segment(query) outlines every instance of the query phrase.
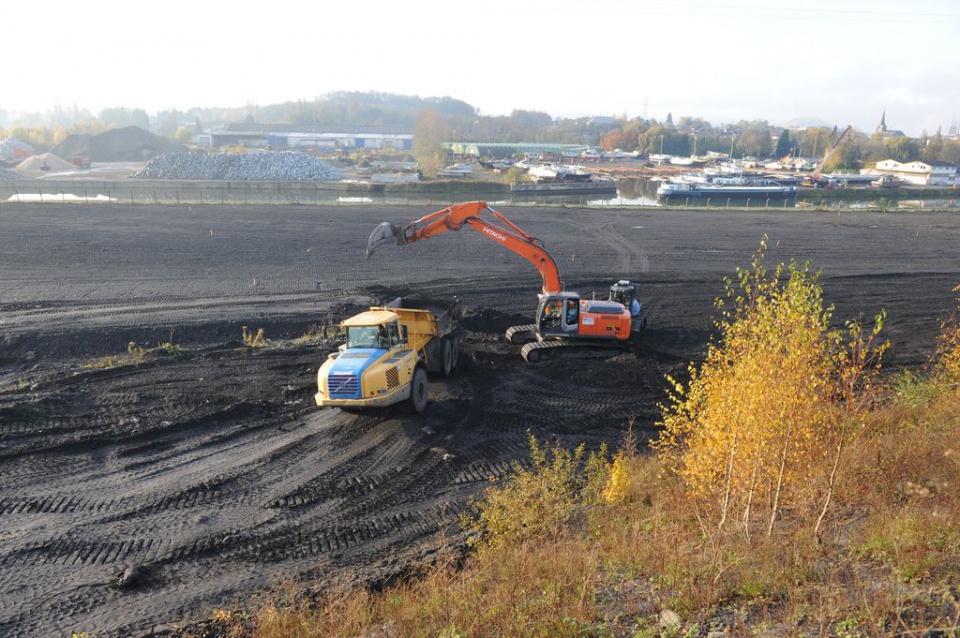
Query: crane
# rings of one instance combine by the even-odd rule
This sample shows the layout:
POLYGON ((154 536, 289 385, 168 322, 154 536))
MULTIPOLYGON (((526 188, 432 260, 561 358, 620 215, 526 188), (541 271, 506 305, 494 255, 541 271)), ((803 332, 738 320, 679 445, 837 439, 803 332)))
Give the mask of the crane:
POLYGON ((537 362, 544 356, 558 355, 565 352, 621 351, 631 334, 643 327, 642 308, 636 296, 636 286, 628 280, 620 280, 612 286, 607 300, 582 299, 578 293, 566 290, 556 262, 539 239, 524 231, 505 216, 489 207, 483 200, 452 205, 422 217, 402 227, 386 222, 381 223, 372 233, 368 241, 367 258, 381 245, 396 240, 397 244, 404 245, 431 238, 451 230, 458 231, 466 226, 522 257, 533 265, 541 276, 542 286, 534 323, 509 327, 505 337, 512 343, 522 346, 521 353, 526 362, 537 362), (499 224, 481 216, 488 211, 499 224))
POLYGON ((822 187, 826 185, 826 180, 821 176, 822 172, 830 158, 834 155, 839 148, 841 144, 846 137, 853 129, 852 125, 848 125, 838 138, 834 144, 830 147, 809 177, 805 181, 805 185, 816 187, 822 187))

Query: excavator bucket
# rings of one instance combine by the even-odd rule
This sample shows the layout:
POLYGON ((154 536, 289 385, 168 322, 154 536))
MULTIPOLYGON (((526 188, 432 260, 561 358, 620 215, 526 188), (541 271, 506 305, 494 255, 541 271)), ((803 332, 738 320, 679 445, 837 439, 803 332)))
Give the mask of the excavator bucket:
POLYGON ((389 222, 383 222, 376 227, 369 237, 366 258, 368 260, 375 250, 380 246, 390 242, 399 243, 399 239, 402 229, 389 222))

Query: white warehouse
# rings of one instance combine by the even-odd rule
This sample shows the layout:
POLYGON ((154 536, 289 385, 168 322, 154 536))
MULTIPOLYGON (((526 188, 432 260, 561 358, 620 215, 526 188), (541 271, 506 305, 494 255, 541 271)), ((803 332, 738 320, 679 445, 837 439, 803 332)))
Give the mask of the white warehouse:
POLYGON ((929 162, 915 161, 904 163, 892 159, 888 159, 876 163, 876 173, 892 175, 905 183, 916 185, 945 186, 952 186, 957 184, 957 166, 946 162, 936 161, 929 162))

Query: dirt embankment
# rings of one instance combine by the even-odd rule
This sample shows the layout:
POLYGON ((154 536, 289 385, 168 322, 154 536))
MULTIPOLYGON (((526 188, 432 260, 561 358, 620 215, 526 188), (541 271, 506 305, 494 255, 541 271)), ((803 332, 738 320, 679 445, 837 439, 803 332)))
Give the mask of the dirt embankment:
POLYGON ((825 293, 838 307, 837 320, 887 309, 891 367, 919 364, 932 347, 938 318, 954 306, 951 288, 960 282, 960 218, 953 215, 878 215, 534 209, 502 211, 545 243, 559 262, 569 289, 602 294, 611 281, 625 277, 638 281, 651 324, 632 352, 607 360, 528 366, 500 336, 507 326, 528 321, 540 282, 529 264, 472 232, 454 233, 403 249, 383 248, 369 263, 362 260, 367 236, 378 221, 407 222, 430 211, 411 208, 64 206, 0 206, 6 242, 0 254, 0 497, 0 635, 61 636, 79 630, 100 636, 160 634, 188 617, 204 617, 286 577, 316 578, 331 584, 387 579, 458 541, 457 513, 494 478, 527 455, 527 433, 568 443, 617 444, 630 421, 646 432, 655 424, 665 374, 679 374, 705 350, 724 277, 748 263, 763 233, 770 234, 770 260, 809 259, 822 270, 825 293), (391 410, 359 417, 312 405, 316 369, 333 342, 295 339, 370 303, 410 291, 439 297, 459 295, 468 309, 463 369, 451 379, 432 383, 432 403, 420 418, 391 410), (123 355, 130 341, 147 348, 169 340, 183 349, 174 355, 114 368, 82 366, 103 355, 123 355), (263 328, 274 347, 250 350, 239 342, 242 327, 263 328))

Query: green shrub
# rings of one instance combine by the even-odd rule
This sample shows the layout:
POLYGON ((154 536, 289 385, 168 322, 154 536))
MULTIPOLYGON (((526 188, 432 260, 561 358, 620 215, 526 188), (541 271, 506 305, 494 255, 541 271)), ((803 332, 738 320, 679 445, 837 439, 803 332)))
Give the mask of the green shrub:
POLYGON ((585 447, 581 445, 571 452, 557 444, 544 448, 531 433, 529 437, 531 452, 531 464, 528 468, 515 461, 512 475, 499 485, 489 488, 481 501, 474 502, 478 512, 476 518, 463 520, 466 528, 474 533, 474 542, 481 546, 494 548, 515 545, 534 540, 555 540, 566 534, 581 514, 583 504, 596 501, 609 474, 609 464, 605 459, 606 447, 585 457, 585 447))

